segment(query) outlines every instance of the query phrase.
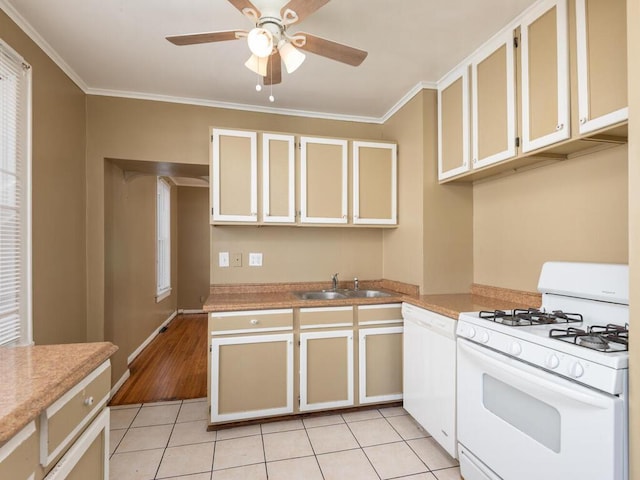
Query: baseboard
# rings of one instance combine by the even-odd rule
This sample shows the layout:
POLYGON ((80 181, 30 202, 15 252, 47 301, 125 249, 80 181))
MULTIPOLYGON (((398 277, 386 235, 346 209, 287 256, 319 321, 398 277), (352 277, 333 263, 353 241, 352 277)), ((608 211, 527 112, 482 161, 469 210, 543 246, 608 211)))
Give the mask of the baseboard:
POLYGON ((118 390, 122 387, 125 382, 130 376, 130 371, 128 368, 123 375, 121 377, 111 389, 110 391, 109 400, 113 397, 118 390))
POLYGON ((177 309, 155 330, 152 333, 135 351, 128 356, 127 360, 127 364, 130 365, 133 361, 148 345, 158 334, 159 332, 175 318, 178 313, 177 309))
POLYGON ((205 310, 201 309, 178 309, 178 313, 181 314, 199 314, 206 313, 205 310))

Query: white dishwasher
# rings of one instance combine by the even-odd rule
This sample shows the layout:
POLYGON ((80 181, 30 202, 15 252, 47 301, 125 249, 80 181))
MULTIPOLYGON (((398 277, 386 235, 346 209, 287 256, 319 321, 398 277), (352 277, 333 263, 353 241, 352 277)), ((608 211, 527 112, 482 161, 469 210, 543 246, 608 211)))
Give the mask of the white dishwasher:
POLYGON ((456 320, 435 313, 403 302, 402 315, 404 319, 403 352, 403 397, 405 410, 452 456, 457 458, 456 417, 456 344, 455 340, 456 320))

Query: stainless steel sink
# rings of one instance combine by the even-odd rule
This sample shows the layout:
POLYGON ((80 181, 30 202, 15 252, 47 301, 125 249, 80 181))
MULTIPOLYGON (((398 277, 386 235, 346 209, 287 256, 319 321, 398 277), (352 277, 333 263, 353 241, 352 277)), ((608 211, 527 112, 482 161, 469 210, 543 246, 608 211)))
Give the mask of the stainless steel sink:
POLYGON ((379 290, 351 290, 347 292, 347 297, 360 298, 373 298, 388 297, 393 295, 391 293, 379 290))
POLYGON ((302 292, 294 292, 295 295, 304 300, 325 300, 342 299, 349 298, 345 294, 335 291, 304 291, 302 292))
POLYGON ((324 290, 320 291, 304 291, 294 292, 294 295, 303 300, 330 300, 350 298, 376 298, 393 296, 391 293, 380 290, 340 290, 336 291, 332 290, 324 290))

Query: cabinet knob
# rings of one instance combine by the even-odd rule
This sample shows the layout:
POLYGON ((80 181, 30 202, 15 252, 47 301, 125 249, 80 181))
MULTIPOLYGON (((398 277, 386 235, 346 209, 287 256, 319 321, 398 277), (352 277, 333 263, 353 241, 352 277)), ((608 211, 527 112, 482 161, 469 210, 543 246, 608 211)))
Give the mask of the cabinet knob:
POLYGON ((473 161, 474 164, 476 164, 478 160, 476 159, 478 158, 474 158, 473 161))
POLYGON ((259 324, 259 320, 255 319, 251 319, 250 321, 251 325, 255 325, 259 324))
POLYGON ((89 406, 93 405, 94 401, 94 399, 91 395, 90 397, 85 398, 84 403, 85 406, 89 406))
POLYGON ((556 127, 556 131, 559 131, 563 129, 564 128, 564 124, 558 124, 556 127))
POLYGON ((587 120, 586 117, 581 117, 583 118, 579 118, 581 119, 579 120, 581 124, 585 124, 587 120))

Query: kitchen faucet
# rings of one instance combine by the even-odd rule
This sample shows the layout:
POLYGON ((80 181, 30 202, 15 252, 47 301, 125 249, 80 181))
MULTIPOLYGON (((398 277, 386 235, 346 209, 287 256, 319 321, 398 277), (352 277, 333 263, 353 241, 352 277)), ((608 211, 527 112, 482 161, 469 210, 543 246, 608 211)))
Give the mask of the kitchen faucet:
POLYGON ((359 281, 357 277, 354 277, 354 290, 357 291, 359 290, 359 281))
POLYGON ((337 290, 338 282, 338 273, 336 273, 332 275, 332 290, 335 291, 337 290))

